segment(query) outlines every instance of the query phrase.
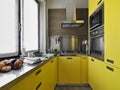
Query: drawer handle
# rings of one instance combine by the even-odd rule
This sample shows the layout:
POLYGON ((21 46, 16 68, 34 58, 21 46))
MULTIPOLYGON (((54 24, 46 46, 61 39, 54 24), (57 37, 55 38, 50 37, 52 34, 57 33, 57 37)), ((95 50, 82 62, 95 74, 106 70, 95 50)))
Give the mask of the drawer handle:
POLYGON ((69 58, 66 59, 73 59, 71 58, 67 57, 69 58))
POLYGON ((36 72, 36 76, 37 75, 41 72, 41 68, 40 70, 36 72))
POLYGON ((107 62, 114 64, 114 61, 113 60, 107 59, 107 62))
POLYGON ((53 63, 53 60, 50 62, 53 63))
POLYGON ((114 72, 114 69, 108 66, 106 66, 107 69, 113 72, 114 72))
POLYGON ((38 90, 42 84, 41 82, 37 85, 36 90, 38 90))
POLYGON ((94 62, 94 59, 92 59, 90 60, 94 62))
POLYGON ((103 1, 101 0, 99 0, 97 4, 98 5, 103 1))

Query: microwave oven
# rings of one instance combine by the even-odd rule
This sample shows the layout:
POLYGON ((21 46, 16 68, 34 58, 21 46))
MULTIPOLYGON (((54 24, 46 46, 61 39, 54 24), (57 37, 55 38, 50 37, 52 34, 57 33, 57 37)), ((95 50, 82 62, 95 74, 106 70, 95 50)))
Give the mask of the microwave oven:
POLYGON ((90 17, 90 30, 92 30, 97 27, 102 26, 104 23, 104 4, 102 4, 90 17))

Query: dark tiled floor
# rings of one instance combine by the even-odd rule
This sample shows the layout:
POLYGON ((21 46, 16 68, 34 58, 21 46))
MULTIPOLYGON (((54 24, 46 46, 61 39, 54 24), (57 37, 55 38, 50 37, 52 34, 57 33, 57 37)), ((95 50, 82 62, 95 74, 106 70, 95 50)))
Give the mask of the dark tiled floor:
POLYGON ((54 90, 93 90, 88 86, 56 86, 56 89, 54 90))

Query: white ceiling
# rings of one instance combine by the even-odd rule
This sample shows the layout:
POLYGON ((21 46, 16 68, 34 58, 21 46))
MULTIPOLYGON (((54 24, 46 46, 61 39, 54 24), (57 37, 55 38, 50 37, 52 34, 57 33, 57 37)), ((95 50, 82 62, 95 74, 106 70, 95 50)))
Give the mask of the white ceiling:
POLYGON ((48 9, 53 8, 51 9, 58 8, 65 8, 69 5, 69 6, 72 6, 70 5, 69 4, 69 2, 75 2, 73 4, 77 5, 76 6, 76 8, 88 8, 88 0, 47 0, 47 3, 48 9))

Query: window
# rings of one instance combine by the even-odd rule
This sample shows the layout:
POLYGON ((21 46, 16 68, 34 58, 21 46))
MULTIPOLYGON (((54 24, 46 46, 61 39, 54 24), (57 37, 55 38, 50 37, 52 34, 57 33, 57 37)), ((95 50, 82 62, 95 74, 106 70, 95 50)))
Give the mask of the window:
POLYGON ((38 34, 39 36, 38 32, 39 34, 38 27, 38 6, 36 1, 34 0, 24 0, 24 17, 23 15, 24 19, 24 32, 23 36, 24 40, 23 39, 24 43, 23 44, 26 51, 36 51, 37 50, 38 52, 38 34))
POLYGON ((16 0, 0 0, 0 13, 1 11, 0 16, 0 58, 7 57, 15 56, 18 55, 18 40, 19 42, 18 37, 18 1, 16 0))

